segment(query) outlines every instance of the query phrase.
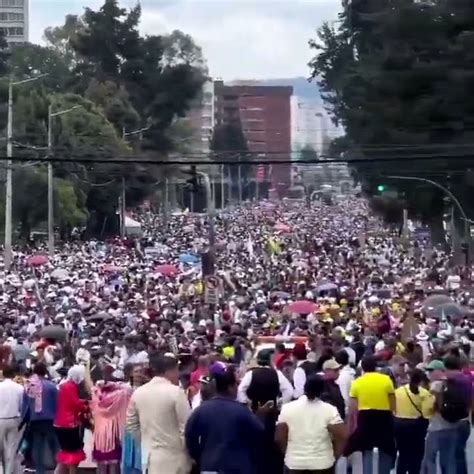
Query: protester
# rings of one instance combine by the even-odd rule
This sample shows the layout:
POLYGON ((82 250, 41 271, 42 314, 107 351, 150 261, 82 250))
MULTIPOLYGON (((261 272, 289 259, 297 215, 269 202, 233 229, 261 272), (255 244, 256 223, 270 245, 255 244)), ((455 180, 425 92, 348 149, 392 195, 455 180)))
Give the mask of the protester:
POLYGON ((345 404, 345 413, 347 414, 349 409, 350 399, 350 390, 353 382, 355 378, 355 371, 349 364, 349 354, 344 349, 336 354, 335 359, 336 363, 340 365, 339 375, 338 376, 336 382, 338 385, 345 404))
POLYGON ((473 395, 472 390, 472 383, 461 371, 461 361, 458 357, 450 355, 444 359, 444 363, 438 364, 431 363, 432 370, 439 372, 441 367, 446 368, 444 376, 441 380, 433 380, 430 389, 435 398, 434 411, 429 423, 423 465, 424 473, 434 472, 438 455, 441 469, 447 472, 454 472, 458 474, 467 474, 466 453, 466 445, 471 431, 469 417, 471 412, 473 395))
MULTIPOLYGON (((209 258, 206 215, 177 211, 164 217, 152 209, 133 209, 133 218, 141 224, 142 238, 80 239, 57 243, 54 255, 47 257, 45 245, 14 247, 13 261, 7 273, 0 264, 0 369, 19 362, 18 381, 26 382, 37 362, 46 363, 49 380, 60 385, 73 364, 89 365, 93 382, 128 379, 131 372, 137 375, 136 386, 153 358, 169 353, 175 357, 177 366, 170 375, 188 395, 186 409, 208 404, 214 382, 205 384, 217 360, 236 367, 239 384, 238 400, 249 404, 256 416, 259 406, 270 400, 274 406, 264 416, 263 457, 284 464, 280 452, 276 450, 273 433, 280 408, 304 394, 305 381, 313 374, 325 371, 333 386, 335 369, 323 368, 327 360, 342 365, 337 382, 345 405, 344 413, 353 430, 346 454, 356 449, 379 447, 382 471, 388 454, 393 463, 395 435, 390 423, 390 394, 383 393, 389 384, 374 376, 386 373, 397 387, 406 386, 415 366, 429 372, 433 392, 444 393, 447 372, 460 379, 459 372, 471 379, 470 360, 474 338, 472 272, 469 266, 452 267, 452 253, 414 232, 404 243, 373 213, 365 200, 352 196, 330 205, 313 203, 311 207, 290 201, 248 203, 215 211, 213 260, 209 258), (349 367, 372 355, 376 358, 376 370, 352 381, 349 367), (369 426, 379 425, 379 440, 361 438, 361 429, 353 422, 359 418, 369 426), (461 371, 439 369, 447 355, 461 361, 461 371), (358 410, 347 410, 347 397, 351 406, 357 398, 358 410), (350 364, 339 355, 347 352, 350 364), (357 396, 351 398, 351 384, 357 396)), ((155 411, 142 407, 138 432, 148 425, 141 454, 138 437, 133 440, 128 432, 123 439, 123 457, 129 469, 138 469, 161 456, 174 460, 172 469, 187 465, 185 448, 178 435, 184 419, 149 416, 155 411)), ((455 440, 462 472, 467 423, 455 422, 456 429, 434 435, 442 408, 436 408, 427 437, 426 458, 431 458, 443 436, 455 440)), ((155 388, 167 401, 181 399, 179 388, 157 376, 147 389, 149 408, 155 388)), ((255 469, 281 469, 257 458, 255 469)), ((82 383, 77 386, 80 401, 91 397, 82 383)), ((93 436, 86 431, 87 452, 92 451, 93 436)), ((87 425, 90 421, 80 418, 78 425, 87 425)))
POLYGON ((132 435, 141 440, 142 460, 142 472, 165 472, 171 474, 189 474, 190 464, 182 436, 186 422, 190 413, 190 407, 186 395, 178 385, 179 377, 178 362, 175 357, 168 355, 159 355, 150 359, 151 368, 154 375, 151 381, 136 389, 131 398, 127 418, 127 429, 132 435))
POLYGON ((92 393, 91 410, 94 428, 93 435, 93 458, 97 462, 99 474, 119 474, 119 466, 122 456, 122 444, 124 435, 127 409, 129 400, 131 393, 130 387, 126 384, 114 382, 103 382, 93 388, 92 393))
MULTIPOLYGON (((127 430, 125 430, 123 444, 121 467, 121 474, 141 474, 142 470, 141 445, 140 439, 136 438, 127 430)), ((139 387, 146 383, 148 379, 146 372, 145 367, 141 365, 136 365, 132 367, 131 384, 132 391, 135 391, 139 387)))
POLYGON ((334 359, 331 359, 324 362, 322 369, 323 369, 322 376, 325 383, 325 387, 321 399, 326 402, 331 404, 336 407, 342 419, 345 420, 346 412, 345 402, 338 384, 336 383, 340 374, 341 365, 334 359))
POLYGON ((295 359, 297 365, 293 375, 294 393, 294 398, 299 398, 304 392, 304 387, 308 376, 316 374, 318 371, 318 364, 314 361, 307 360, 307 352, 304 344, 296 343, 293 352, 293 356, 295 359))
POLYGON ((285 464, 289 474, 302 474, 306 473, 319 474, 335 474, 335 465, 337 460, 342 454, 347 437, 347 430, 336 408, 332 405, 321 400, 325 384, 324 380, 319 375, 310 375, 305 383, 304 395, 297 400, 283 406, 277 424, 275 438, 285 456, 285 464))
POLYGON ((396 389, 395 393, 396 401, 395 424, 395 435, 398 454, 397 470, 397 474, 419 474, 421 469, 426 435, 433 402, 430 392, 425 388, 428 381, 424 372, 416 368, 411 375, 409 383, 396 389))
POLYGON ((19 434, 20 418, 22 410, 24 391, 23 387, 12 380, 16 374, 14 367, 6 365, 3 368, 3 379, 0 383, 0 464, 3 468, 3 472, 8 473, 12 473, 16 471, 18 467, 18 461, 16 453, 20 438, 19 434))
POLYGON ((58 390, 56 384, 46 378, 48 373, 46 365, 38 361, 34 366, 33 371, 33 375, 25 382, 25 390, 23 400, 23 418, 26 423, 24 438, 26 442, 27 452, 24 452, 25 458, 29 459, 32 468, 39 474, 44 474, 49 470, 53 470, 56 466, 56 455, 59 449, 54 428, 54 420, 56 415, 58 390))
POLYGON ((389 376, 377 372, 377 361, 372 355, 362 359, 361 364, 363 375, 354 381, 351 387, 350 396, 349 419, 351 434, 347 451, 347 455, 360 450, 363 454, 363 464, 364 474, 371 474, 373 469, 373 448, 379 448, 379 465, 378 470, 379 474, 389 474, 394 465, 396 453, 394 437, 394 425, 393 414, 396 408, 395 392, 393 384, 389 376))
POLYGON ((216 389, 216 396, 200 406, 193 412, 186 426, 186 444, 191 457, 199 467, 200 473, 211 472, 245 474, 256 474, 259 462, 271 463, 272 459, 265 457, 261 451, 264 437, 264 426, 259 417, 264 417, 267 411, 273 408, 272 402, 268 402, 257 410, 258 416, 254 414, 236 400, 237 392, 237 382, 234 370, 228 367, 223 367, 221 371, 215 372, 213 376, 216 389))
POLYGON ((56 470, 56 474, 61 474, 67 472, 70 474, 76 474, 78 465, 86 458, 83 441, 83 433, 81 429, 81 424, 89 408, 87 401, 79 398, 79 384, 83 383, 86 379, 86 370, 84 366, 76 365, 69 369, 66 381, 60 385, 57 397, 57 408, 54 423, 55 430, 59 444, 60 450, 57 455, 58 466, 56 470))

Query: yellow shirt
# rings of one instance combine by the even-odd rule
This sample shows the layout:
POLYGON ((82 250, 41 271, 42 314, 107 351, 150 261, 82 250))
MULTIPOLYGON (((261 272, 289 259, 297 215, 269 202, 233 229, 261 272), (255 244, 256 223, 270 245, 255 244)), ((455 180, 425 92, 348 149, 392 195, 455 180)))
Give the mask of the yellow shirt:
POLYGON ((434 401, 434 399, 430 392, 424 388, 420 387, 418 394, 415 394, 410 391, 408 384, 398 388, 395 392, 396 400, 396 417, 407 419, 418 419, 422 413, 424 418, 429 418, 431 414, 434 401))
POLYGON ((358 410, 390 410, 389 395, 394 393, 394 387, 392 381, 388 375, 375 372, 369 372, 354 381, 351 386, 350 393, 350 397, 358 400, 358 410))

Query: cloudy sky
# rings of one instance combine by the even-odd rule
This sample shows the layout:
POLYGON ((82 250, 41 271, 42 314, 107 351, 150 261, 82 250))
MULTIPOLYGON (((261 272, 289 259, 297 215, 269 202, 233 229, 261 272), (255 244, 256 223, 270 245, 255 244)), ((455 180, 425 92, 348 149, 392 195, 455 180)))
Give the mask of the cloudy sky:
MULTIPOLYGON (((308 76, 307 62, 312 55, 307 45, 308 39, 314 37, 316 29, 325 21, 335 21, 342 0, 140 0, 143 8, 142 27, 143 34, 159 34, 178 29, 190 34, 203 49, 212 76, 227 80, 238 79, 254 79, 308 76)), ((30 41, 41 43, 43 30, 48 26, 62 25, 65 14, 70 13, 81 14, 85 7, 97 8, 104 2, 100 0, 30 0, 30 41)), ((121 0, 121 4, 126 7, 135 4, 137 0, 121 0)))

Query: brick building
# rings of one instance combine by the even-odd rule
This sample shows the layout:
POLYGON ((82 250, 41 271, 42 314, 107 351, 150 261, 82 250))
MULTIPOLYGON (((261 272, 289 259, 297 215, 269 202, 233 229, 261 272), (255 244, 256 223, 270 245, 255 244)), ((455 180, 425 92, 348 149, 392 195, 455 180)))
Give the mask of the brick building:
MULTIPOLYGON (((230 124, 240 126, 247 141, 247 146, 254 160, 276 160, 286 161, 291 159, 291 97, 293 93, 293 88, 284 86, 236 85, 226 85, 221 81, 215 81, 215 125, 230 124)), ((291 166, 287 164, 265 166, 265 178, 281 197, 291 185, 291 166)), ((254 167, 254 176, 257 172, 257 167, 254 167)))

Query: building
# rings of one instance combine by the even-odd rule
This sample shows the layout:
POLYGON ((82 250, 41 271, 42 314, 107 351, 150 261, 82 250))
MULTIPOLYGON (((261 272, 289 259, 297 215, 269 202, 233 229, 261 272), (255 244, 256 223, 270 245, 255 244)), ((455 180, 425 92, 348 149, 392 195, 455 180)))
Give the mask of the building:
POLYGON ((203 86, 202 92, 199 98, 186 115, 185 121, 188 123, 192 134, 191 143, 187 144, 193 151, 204 154, 209 154, 211 141, 215 123, 215 114, 214 109, 215 105, 214 90, 214 81, 207 81, 203 86))
MULTIPOLYGON (((241 128, 247 143, 247 148, 255 161, 287 161, 291 159, 291 106, 290 101, 293 91, 293 87, 281 86, 239 85, 226 85, 221 81, 215 81, 215 121, 216 125, 232 124, 241 128)), ((284 195, 286 191, 291 185, 291 166, 287 163, 268 165, 265 171, 265 179, 271 182, 271 187, 275 189, 280 196, 284 195)), ((261 168, 254 167, 253 172, 254 178, 259 174, 259 181, 263 173, 261 168)))
POLYGON ((323 106, 320 102, 303 99, 297 96, 292 96, 291 101, 292 145, 293 150, 300 150, 304 148, 310 147, 316 151, 319 157, 323 154, 323 143, 327 134, 324 129, 325 125, 324 119, 325 113, 323 106))
POLYGON ((8 43, 21 43, 28 42, 29 38, 29 0, 0 0, 0 27, 4 34, 8 43))
MULTIPOLYGON (((301 164, 293 167, 292 182, 300 182, 308 189, 315 190, 322 185, 329 185, 338 190, 342 182, 352 182, 348 166, 343 163, 330 163, 330 158, 340 158, 328 156, 331 141, 337 137, 343 135, 343 130, 332 123, 321 101, 307 99, 293 96, 291 100, 292 126, 292 150, 299 151, 305 148, 312 148, 320 159, 329 163, 320 164, 301 164)), ((296 153, 296 157, 303 158, 300 154, 296 153)))

